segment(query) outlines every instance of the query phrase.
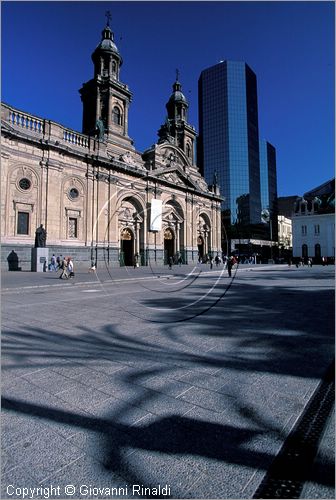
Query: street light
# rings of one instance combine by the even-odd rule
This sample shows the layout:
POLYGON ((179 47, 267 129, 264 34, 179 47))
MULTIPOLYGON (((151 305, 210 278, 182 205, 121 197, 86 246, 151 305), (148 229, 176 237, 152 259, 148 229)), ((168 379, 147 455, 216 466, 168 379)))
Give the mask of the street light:
POLYGON ((262 222, 267 223, 269 223, 270 236, 271 244, 271 254, 270 256, 272 261, 273 259, 273 250, 272 231, 272 220, 271 218, 269 209, 263 209, 261 213, 261 218, 262 222))

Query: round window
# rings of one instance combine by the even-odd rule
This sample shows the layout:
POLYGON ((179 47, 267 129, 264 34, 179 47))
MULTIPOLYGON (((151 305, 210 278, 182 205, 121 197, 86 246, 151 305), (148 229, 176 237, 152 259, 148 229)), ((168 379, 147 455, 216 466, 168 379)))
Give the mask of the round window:
POLYGON ((31 185, 31 181, 30 180, 26 178, 21 178, 19 182, 19 187, 24 190, 26 190, 30 189, 31 185))
POLYGON ((69 195, 71 199, 75 199, 78 198, 79 194, 79 191, 75 188, 71 188, 69 192, 69 195))

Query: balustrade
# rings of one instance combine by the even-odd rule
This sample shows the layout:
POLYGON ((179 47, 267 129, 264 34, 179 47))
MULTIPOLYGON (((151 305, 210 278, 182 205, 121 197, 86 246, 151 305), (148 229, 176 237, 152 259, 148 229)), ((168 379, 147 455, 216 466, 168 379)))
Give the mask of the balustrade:
POLYGON ((63 139, 64 141, 80 147, 89 148, 89 139, 87 136, 79 134, 73 131, 68 129, 64 129, 63 132, 63 139))
POLYGON ((46 121, 7 106, 3 104, 2 107, 2 116, 4 120, 9 122, 13 127, 20 127, 28 131, 44 136, 44 139, 54 139, 60 141, 60 140, 77 147, 89 149, 90 147, 89 137, 69 129, 64 128, 63 126, 48 120, 46 121))
POLYGON ((9 109, 9 120, 10 124, 22 127, 29 130, 39 134, 43 134, 43 120, 34 117, 17 111, 15 110, 9 109))

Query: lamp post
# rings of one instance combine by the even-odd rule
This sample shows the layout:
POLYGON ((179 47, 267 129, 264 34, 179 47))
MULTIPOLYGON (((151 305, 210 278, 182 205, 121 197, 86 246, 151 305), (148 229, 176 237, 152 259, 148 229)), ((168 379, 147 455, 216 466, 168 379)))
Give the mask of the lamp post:
POLYGON ((272 221, 270 213, 270 211, 268 208, 262 210, 261 215, 262 222, 270 224, 269 225, 269 229, 270 235, 271 245, 270 256, 272 261, 273 259, 273 253, 272 228, 272 221))

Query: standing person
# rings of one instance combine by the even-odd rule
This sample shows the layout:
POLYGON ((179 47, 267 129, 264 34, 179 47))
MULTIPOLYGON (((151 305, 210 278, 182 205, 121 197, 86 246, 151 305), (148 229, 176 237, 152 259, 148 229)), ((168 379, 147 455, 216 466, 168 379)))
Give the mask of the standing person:
POLYGON ((62 272, 59 278, 60 279, 68 279, 67 268, 68 263, 66 258, 64 256, 64 260, 63 258, 61 265, 62 272))
POLYGON ((213 269, 213 258, 211 255, 209 259, 210 261, 210 269, 213 269))
POLYGON ((134 256, 134 260, 133 265, 134 263, 134 270, 137 267, 139 267, 139 261, 138 263, 139 257, 139 256, 137 252, 134 256))
POLYGON ((55 271, 55 272, 57 271, 56 258, 54 254, 53 254, 51 258, 50 271, 55 271))
POLYGON ((171 257, 173 256, 169 257, 169 269, 172 269, 173 261, 173 257, 171 257))
POLYGON ((215 258, 216 267, 220 266, 219 265, 220 259, 219 260, 219 255, 217 254, 215 258))
POLYGON ((178 258, 178 263, 181 268, 182 262, 182 257, 180 254, 178 258))
POLYGON ((69 257, 67 263, 67 270, 69 274, 69 278, 74 278, 74 266, 73 262, 72 257, 69 257))
POLYGON ((230 255, 227 259, 227 264, 228 276, 231 277, 232 273, 232 268, 234 263, 233 262, 233 257, 231 256, 230 255))

